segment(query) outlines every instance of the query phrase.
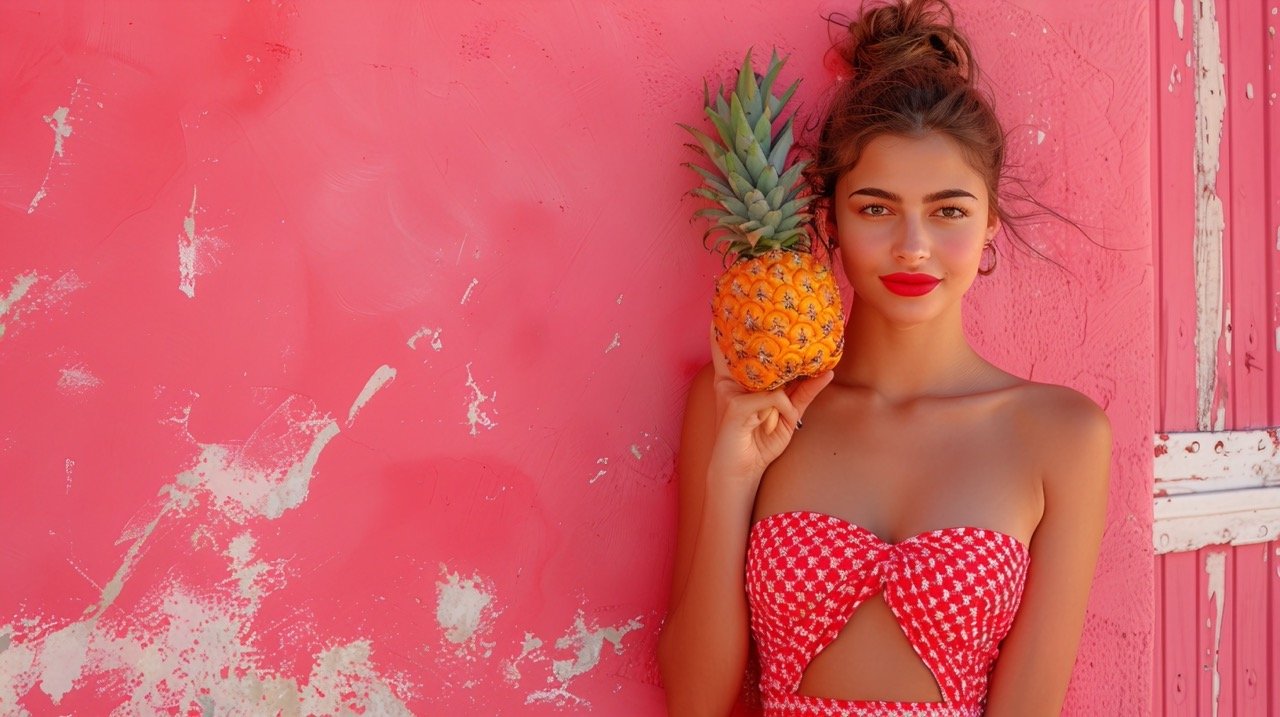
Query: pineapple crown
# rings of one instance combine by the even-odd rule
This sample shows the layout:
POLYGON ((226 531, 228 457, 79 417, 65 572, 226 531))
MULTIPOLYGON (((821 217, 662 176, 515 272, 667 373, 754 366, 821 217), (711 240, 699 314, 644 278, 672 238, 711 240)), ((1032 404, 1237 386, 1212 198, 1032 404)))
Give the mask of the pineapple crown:
POLYGON ((774 122, 799 85, 798 79, 779 96, 772 95, 772 88, 785 61, 774 51, 764 76, 753 73, 749 49, 727 100, 722 85, 712 100, 704 80, 704 111, 714 126, 717 137, 712 137, 694 127, 681 124, 698 142, 689 146, 712 161, 713 170, 690 163, 684 163, 703 178, 703 184, 691 192, 718 204, 694 213, 714 222, 704 235, 704 246, 714 236, 713 250, 739 259, 755 256, 777 249, 809 251, 809 237, 806 227, 812 215, 802 210, 813 200, 803 173, 808 161, 798 161, 787 167, 786 159, 793 143, 793 111, 778 132, 773 132, 774 122))

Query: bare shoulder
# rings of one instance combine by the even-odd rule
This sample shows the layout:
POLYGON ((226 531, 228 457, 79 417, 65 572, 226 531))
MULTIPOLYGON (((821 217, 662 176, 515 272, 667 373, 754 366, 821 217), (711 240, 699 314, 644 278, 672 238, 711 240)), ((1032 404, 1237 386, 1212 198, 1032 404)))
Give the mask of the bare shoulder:
POLYGON ((1112 429, 1110 420, 1105 411, 1093 399, 1073 388, 1055 384, 1028 382, 1021 387, 1015 409, 1020 424, 1024 426, 1038 453, 1046 482, 1056 479, 1076 482, 1094 477, 1105 485, 1107 481, 1107 471, 1098 469, 1109 464, 1112 447, 1112 429))

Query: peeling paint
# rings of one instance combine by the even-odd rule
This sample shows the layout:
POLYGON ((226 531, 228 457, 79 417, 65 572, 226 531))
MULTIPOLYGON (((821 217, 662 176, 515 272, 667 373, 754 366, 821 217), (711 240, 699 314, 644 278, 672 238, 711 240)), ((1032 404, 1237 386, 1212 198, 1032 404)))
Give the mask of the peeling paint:
POLYGON ((1225 222, 1222 202, 1216 192, 1226 100, 1225 91, 1225 71, 1221 50, 1221 40, 1213 2, 1196 3, 1196 23, 1193 30, 1198 66, 1195 86, 1196 110, 1195 185, 1197 192, 1194 252, 1197 298, 1196 348, 1197 352, 1197 423, 1201 430, 1220 428, 1213 415, 1219 396, 1217 361, 1223 327, 1223 241, 1225 222))
POLYGON ((1173 9, 1173 19, 1179 40, 1184 39, 1185 8, 1183 0, 1174 0, 1173 9))
POLYGON ((1246 83, 1245 94, 1247 99, 1254 100, 1254 88, 1252 83, 1246 83))
MULTIPOLYGON (((596 471, 598 472, 589 481, 589 483, 594 483, 599 479, 607 474, 607 468, 602 468, 596 471)), ((608 457, 602 457, 597 459, 596 464, 599 466, 607 466, 608 462, 608 457)))
POLYGON ((234 537, 223 554, 230 559, 230 570, 231 578, 237 588, 239 596, 247 602, 250 612, 255 613, 269 589, 276 589, 283 586, 278 566, 254 559, 256 541, 250 533, 246 532, 234 537))
POLYGON ((480 408, 484 403, 496 398, 496 392, 491 395, 484 394, 476 383, 471 371, 471 363, 466 363, 467 381, 466 385, 472 392, 472 396, 468 406, 467 421, 470 426, 470 435, 474 436, 478 434, 477 427, 482 426, 490 431, 498 425, 480 408))
POLYGON ((215 506, 235 521, 243 523, 251 517, 279 518, 285 511, 296 507, 305 501, 319 455, 340 429, 334 420, 314 409, 306 410, 304 398, 290 397, 267 418, 245 445, 201 444, 201 453, 193 467, 177 477, 179 485, 200 486, 212 496, 215 506), (272 462, 263 461, 260 456, 269 457, 272 462))
POLYGON ((615 333, 611 342, 606 348, 604 352, 606 354, 620 346, 620 333, 615 332, 615 333))
MULTIPOLYGON (((32 271, 27 273, 18 275, 11 284, 8 295, 0 300, 0 320, 10 311, 13 306, 24 297, 30 288, 38 279, 38 275, 32 271)), ((6 328, 5 323, 0 322, 0 338, 4 337, 6 328)), ((16 318, 17 312, 12 315, 16 318)))
POLYGON ((83 394, 101 386, 101 380, 82 364, 72 366, 61 369, 57 385, 59 390, 67 394, 83 394))
POLYGON ((567 687, 571 681, 595 668, 600 662, 605 642, 612 644, 616 655, 622 653, 622 637, 643 626, 639 617, 631 619, 627 623, 610 627, 588 627, 583 612, 578 610, 572 629, 555 642, 556 650, 572 650, 573 654, 571 658, 552 661, 552 675, 547 679, 554 687, 530 693, 525 700, 526 705, 542 702, 547 702, 562 706, 574 705, 589 707, 588 701, 570 692, 567 687))
POLYGON ((477 575, 465 578, 456 573, 449 572, 445 565, 440 565, 444 579, 437 583, 437 596, 436 619, 449 643, 461 646, 459 654, 466 654, 469 648, 478 647, 487 657, 491 654, 493 643, 476 643, 476 634, 486 629, 492 616, 486 614, 493 600, 492 593, 482 589, 484 581, 477 575))
POLYGON ((196 276, 207 272, 216 262, 212 252, 222 247, 223 243, 216 237, 206 232, 196 234, 197 196, 198 188, 194 187, 190 208, 183 222, 183 233, 179 235, 178 242, 179 274, 179 290, 189 298, 194 298, 196 276))
POLYGON ((478 283, 478 279, 473 277, 464 292, 460 301, 460 304, 465 304, 469 299, 473 290, 478 283))
POLYGON ((1210 655, 1212 676, 1212 714, 1216 717, 1218 711, 1221 683, 1221 676, 1218 670, 1225 596, 1225 554, 1221 552, 1210 552, 1205 557, 1205 572, 1207 577, 1208 601, 1214 605, 1215 614, 1212 618, 1214 637, 1210 655))
POLYGON ((519 664, 544 645, 543 641, 535 636, 531 633, 525 632, 520 655, 513 659, 504 663, 504 678, 510 685, 517 685, 521 678, 521 674, 519 670, 519 664))
POLYGON ((438 352, 443 349, 441 338, 440 338, 442 329, 438 328, 432 329, 427 327, 423 327, 407 340, 408 345, 412 350, 417 350, 416 342, 425 337, 430 337, 431 339, 429 344, 432 349, 438 352))
POLYGON ((55 159, 64 157, 64 149, 63 140, 71 136, 73 130, 68 121, 72 105, 73 106, 83 84, 82 80, 77 78, 68 106, 59 106, 49 115, 44 115, 43 120, 54 133, 54 145, 50 157, 44 179, 28 206, 26 214, 32 214, 47 194, 47 186, 52 173, 55 159))
POLYGON ((384 364, 377 369, 369 379, 349 409, 346 425, 351 426, 356 415, 372 396, 394 380, 397 374, 396 369, 384 364))

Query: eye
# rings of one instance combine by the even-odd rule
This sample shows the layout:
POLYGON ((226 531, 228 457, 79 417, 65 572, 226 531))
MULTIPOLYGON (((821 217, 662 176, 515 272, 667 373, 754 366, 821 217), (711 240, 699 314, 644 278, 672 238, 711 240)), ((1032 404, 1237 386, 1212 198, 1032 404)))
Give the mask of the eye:
POLYGON ((875 217, 886 216, 889 212, 888 208, 883 205, 877 204, 870 204, 864 206, 860 209, 860 213, 875 217))
POLYGON ((969 216, 968 211, 961 207, 952 205, 940 207, 938 211, 944 218, 953 219, 960 219, 969 216))

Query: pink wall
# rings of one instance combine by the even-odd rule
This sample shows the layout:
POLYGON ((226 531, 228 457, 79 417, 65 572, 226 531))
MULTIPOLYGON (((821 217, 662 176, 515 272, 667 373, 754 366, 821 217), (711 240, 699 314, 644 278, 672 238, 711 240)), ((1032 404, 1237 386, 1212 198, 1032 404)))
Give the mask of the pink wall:
MULTIPOLYGON (((0 714, 269 711, 333 713, 346 706, 379 714, 662 714, 653 645, 664 611, 674 512, 673 462, 686 386, 705 356, 706 300, 719 263, 701 250, 679 122, 698 121, 702 76, 728 73, 751 43, 793 53, 787 76, 806 78, 801 97, 812 108, 829 82, 819 12, 844 6, 742 2, 266 3, 7 3, 0 11, 0 623, 0 714)), ((1005 251, 1000 269, 973 290, 968 325, 980 350, 1012 371, 1078 387, 1108 408, 1118 436, 1110 517, 1068 714, 1143 714, 1151 701, 1151 362, 1149 21, 1144 3, 958 2, 995 89, 1022 175, 1038 183, 1037 195, 1083 223, 1103 250, 1056 222, 1028 227, 1028 237, 1075 274, 1005 251)))

